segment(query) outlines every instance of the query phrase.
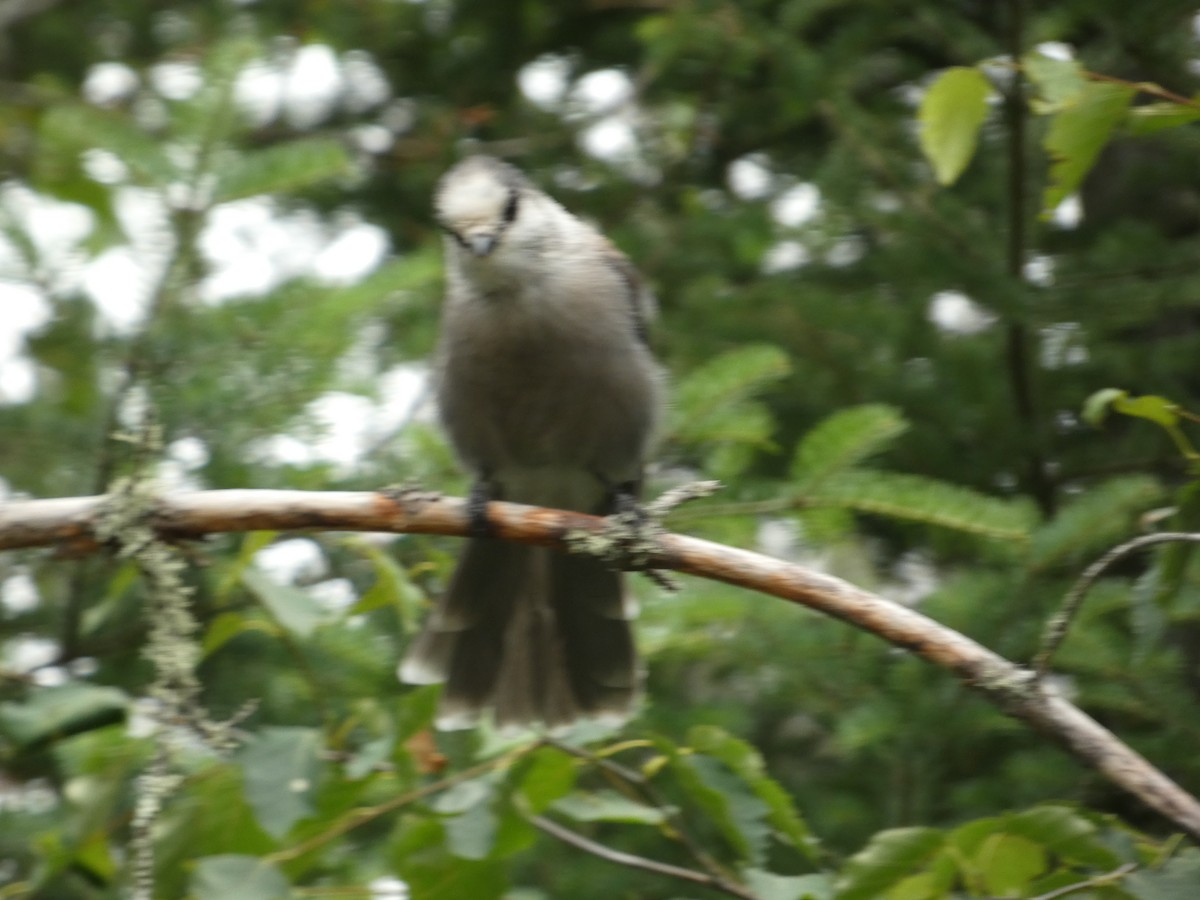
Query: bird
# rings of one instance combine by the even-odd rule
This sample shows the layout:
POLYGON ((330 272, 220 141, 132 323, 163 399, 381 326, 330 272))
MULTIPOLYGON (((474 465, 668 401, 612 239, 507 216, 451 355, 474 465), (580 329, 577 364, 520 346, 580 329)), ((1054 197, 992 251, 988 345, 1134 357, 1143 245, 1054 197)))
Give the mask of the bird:
POLYGON ((647 343, 647 328, 656 311, 654 298, 627 257, 593 226, 568 211, 511 164, 489 155, 472 155, 453 166, 440 179, 434 195, 434 219, 444 233, 445 289, 432 377, 440 422, 459 460, 473 480, 469 504, 473 529, 449 582, 399 666, 400 680, 413 684, 444 683, 435 724, 444 730, 474 727, 489 710, 496 727, 561 729, 580 719, 626 721, 639 702, 639 668, 631 626, 635 608, 619 574, 595 558, 493 539, 487 535, 486 502, 497 500, 603 515, 637 509, 636 500, 665 406, 666 377, 647 343))

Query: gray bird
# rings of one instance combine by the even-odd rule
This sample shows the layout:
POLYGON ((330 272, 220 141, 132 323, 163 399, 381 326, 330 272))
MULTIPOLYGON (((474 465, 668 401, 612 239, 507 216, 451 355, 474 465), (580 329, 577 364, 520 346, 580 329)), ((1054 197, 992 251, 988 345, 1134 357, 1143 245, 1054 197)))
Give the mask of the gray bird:
MULTIPOLYGON (((442 177, 435 196, 435 216, 445 233, 446 293, 434 370, 439 416, 461 461, 475 478, 472 508, 477 532, 486 533, 486 500, 495 499, 604 515, 633 504, 664 401, 664 377, 646 344, 646 326, 655 305, 627 258, 593 227, 569 213, 512 166, 487 156, 472 156, 442 177)), ((402 681, 419 684, 445 682, 437 723, 441 729, 469 727, 490 707, 499 726, 565 725, 581 717, 624 718, 637 700, 638 670, 630 623, 634 611, 619 576, 596 559, 481 537, 470 538, 447 589, 399 668, 402 681)))

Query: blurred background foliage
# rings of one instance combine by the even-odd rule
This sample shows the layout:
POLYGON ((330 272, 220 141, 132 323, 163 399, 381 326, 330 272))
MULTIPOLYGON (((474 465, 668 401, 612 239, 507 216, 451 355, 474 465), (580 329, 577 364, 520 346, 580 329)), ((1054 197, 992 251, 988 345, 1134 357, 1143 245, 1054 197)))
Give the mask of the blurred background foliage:
MULTIPOLYGON (((1151 135, 1119 123, 1078 192, 1044 211, 1049 123, 1011 61, 1028 52, 1192 97, 1200 66, 1194 3, 880 3, 869 0, 361 0, 357 3, 1 0, 0 26, 0 486, 8 498, 97 494, 131 466, 130 444, 112 438, 152 409, 166 435, 157 473, 164 487, 366 489, 407 479, 453 493, 465 485, 433 423, 423 379, 440 297, 440 239, 427 211, 435 178, 466 151, 503 155, 623 247, 658 293, 662 315, 654 341, 673 378, 675 403, 651 487, 717 476, 725 492, 676 515, 673 527, 818 566, 921 610, 1018 661, 1034 654, 1042 626, 1080 570, 1100 552, 1151 527, 1196 528, 1194 473, 1163 431, 1130 418, 1089 426, 1079 412, 1093 391, 1114 386, 1200 409, 1200 133, 1183 117, 1151 135), (953 188, 940 188, 919 144, 918 105, 940 70, 978 64, 994 88, 974 156, 953 188)), ((553 746, 488 733, 431 734, 436 689, 398 685, 393 666, 453 560, 453 540, 326 534, 297 538, 235 534, 194 548, 188 578, 200 627, 202 700, 216 719, 255 704, 228 759, 154 717, 143 584, 129 563, 24 552, 0 557, 0 896, 70 900, 128 893, 137 779, 165 740, 181 775, 154 830, 155 897, 667 898, 716 892, 599 859, 544 833, 549 821, 620 850, 703 871, 759 898, 1034 896, 1115 871, 1078 897, 1195 897, 1200 858, 1171 839, 1169 826, 941 672, 839 622, 712 583, 690 582, 674 597, 638 583, 648 675, 644 711, 619 731, 584 726, 553 746)), ((1194 792, 1199 788, 1200 592, 1192 554, 1175 546, 1126 561, 1098 584, 1055 664, 1061 689, 1194 792)))

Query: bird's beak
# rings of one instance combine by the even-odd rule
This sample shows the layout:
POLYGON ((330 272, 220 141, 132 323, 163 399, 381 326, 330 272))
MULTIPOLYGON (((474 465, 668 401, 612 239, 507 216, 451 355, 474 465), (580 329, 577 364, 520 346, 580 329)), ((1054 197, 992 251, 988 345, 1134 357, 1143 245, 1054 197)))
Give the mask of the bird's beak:
POLYGON ((466 240, 467 246, 473 254, 479 257, 487 257, 495 248, 497 241, 497 236, 490 232, 481 232, 469 236, 466 240))

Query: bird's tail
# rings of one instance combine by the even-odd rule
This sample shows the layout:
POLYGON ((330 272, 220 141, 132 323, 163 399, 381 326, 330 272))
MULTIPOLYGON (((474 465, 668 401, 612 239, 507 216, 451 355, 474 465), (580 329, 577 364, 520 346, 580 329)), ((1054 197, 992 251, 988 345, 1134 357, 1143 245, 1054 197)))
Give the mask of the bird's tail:
POLYGON ((636 657, 630 625, 631 603, 624 595, 621 576, 593 558, 483 538, 469 540, 446 592, 400 666, 400 680, 417 684, 445 682, 437 723, 443 729, 471 727, 485 707, 493 708, 498 726, 562 726, 582 717, 626 717, 630 712, 637 694, 636 657))

